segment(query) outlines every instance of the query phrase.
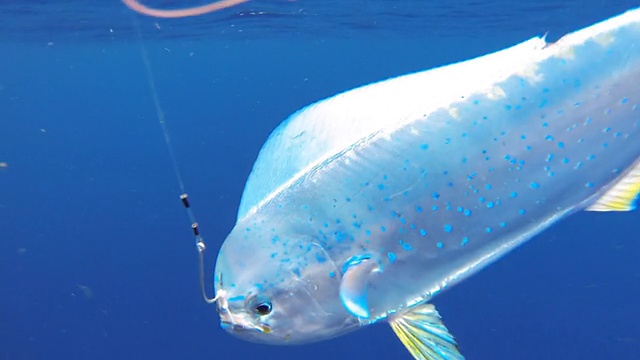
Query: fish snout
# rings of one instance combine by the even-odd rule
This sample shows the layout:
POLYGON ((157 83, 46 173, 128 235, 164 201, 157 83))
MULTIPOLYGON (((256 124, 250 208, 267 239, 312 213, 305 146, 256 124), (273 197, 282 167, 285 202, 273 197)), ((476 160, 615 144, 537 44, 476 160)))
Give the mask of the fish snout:
POLYGON ((248 332, 271 333, 271 327, 267 324, 255 324, 248 320, 244 314, 232 314, 229 310, 224 301, 218 303, 217 311, 218 311, 220 318, 220 324, 223 329, 231 333, 248 332))

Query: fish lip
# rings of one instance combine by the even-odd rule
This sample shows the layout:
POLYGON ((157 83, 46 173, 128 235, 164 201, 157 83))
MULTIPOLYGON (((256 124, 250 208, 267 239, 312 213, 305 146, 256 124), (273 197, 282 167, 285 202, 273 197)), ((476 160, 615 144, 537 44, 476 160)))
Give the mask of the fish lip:
POLYGON ((271 333, 271 327, 267 324, 256 325, 252 323, 246 321, 242 315, 235 316, 231 314, 229 310, 224 307, 219 307, 218 311, 220 318, 220 326, 225 330, 232 332, 248 332, 267 333, 271 333))
POLYGON ((257 326, 251 325, 253 326, 246 326, 238 323, 232 322, 234 321, 221 320, 220 324, 223 329, 227 331, 234 332, 245 332, 264 333, 268 334, 272 331, 269 325, 257 326))
POLYGON ((229 321, 221 320, 220 324, 223 329, 229 331, 233 332, 236 331, 242 331, 246 329, 241 325, 235 323, 231 321, 229 321))
POLYGON ((229 312, 223 309, 219 311, 220 321, 220 326, 224 329, 228 331, 231 331, 244 330, 245 327, 240 324, 237 323, 229 313, 229 312))

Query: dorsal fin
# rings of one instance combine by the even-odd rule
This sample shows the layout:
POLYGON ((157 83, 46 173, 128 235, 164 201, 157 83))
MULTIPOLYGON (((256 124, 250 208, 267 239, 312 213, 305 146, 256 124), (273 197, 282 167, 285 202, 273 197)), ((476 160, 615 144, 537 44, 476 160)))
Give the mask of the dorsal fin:
POLYGON ((381 131, 390 132, 409 122, 425 117, 435 110, 459 101, 462 96, 473 93, 489 91, 495 83, 502 81, 515 74, 526 73, 537 60, 545 42, 542 38, 534 38, 510 48, 474 59, 426 71, 405 75, 354 89, 308 106, 293 114, 273 132, 261 150, 247 182, 238 213, 238 221, 256 209, 309 170, 361 140, 373 136, 381 131))

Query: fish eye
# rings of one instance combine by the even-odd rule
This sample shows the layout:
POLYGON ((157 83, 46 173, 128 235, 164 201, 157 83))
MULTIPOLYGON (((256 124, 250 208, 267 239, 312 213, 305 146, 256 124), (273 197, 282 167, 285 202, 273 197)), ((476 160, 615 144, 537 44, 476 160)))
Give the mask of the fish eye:
POLYGON ((272 305, 269 301, 264 301, 255 306, 255 310, 259 315, 264 316, 270 314, 272 310, 272 305))

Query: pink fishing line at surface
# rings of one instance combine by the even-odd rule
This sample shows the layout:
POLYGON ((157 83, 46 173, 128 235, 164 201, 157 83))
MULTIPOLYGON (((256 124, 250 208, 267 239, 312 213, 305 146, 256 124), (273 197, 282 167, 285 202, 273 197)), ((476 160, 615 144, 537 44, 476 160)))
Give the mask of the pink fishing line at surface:
POLYGON ((122 0, 124 4, 133 10, 139 13, 150 16, 164 18, 175 18, 195 16, 217 11, 227 8, 235 6, 250 0, 219 0, 206 5, 191 7, 180 9, 167 10, 152 8, 142 4, 137 0, 122 0))

